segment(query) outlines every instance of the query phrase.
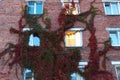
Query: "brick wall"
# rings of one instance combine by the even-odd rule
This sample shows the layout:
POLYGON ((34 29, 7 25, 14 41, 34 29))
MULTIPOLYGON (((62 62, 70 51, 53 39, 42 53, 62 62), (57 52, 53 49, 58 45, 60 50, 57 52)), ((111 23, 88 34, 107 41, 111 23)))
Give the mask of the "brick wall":
MULTIPOLYGON (((26 4, 24 0, 4 0, 0 1, 0 51, 1 51, 7 46, 5 46, 8 42, 12 42, 12 43, 16 44, 18 39, 18 35, 14 34, 10 34, 9 29, 12 27, 18 29, 18 21, 21 15, 20 16, 21 8, 21 4, 26 4)), ((94 23, 95 26, 97 31, 96 30, 96 35, 97 39, 100 44, 98 44, 99 48, 102 48, 103 46, 104 45, 100 43, 103 42, 109 38, 109 34, 106 30, 107 27, 120 27, 120 16, 105 16, 104 14, 104 10, 102 0, 95 0, 97 1, 93 4, 99 9, 103 12, 103 13, 96 16, 94 23)), ((59 28, 59 26, 57 20, 59 14, 61 9, 62 9, 62 2, 61 4, 60 0, 46 0, 46 2, 44 4, 44 8, 46 8, 47 12, 47 14, 45 14, 45 17, 49 17, 51 20, 52 26, 51 30, 55 30, 59 28)), ((15 69, 14 68, 9 77, 7 72, 9 71, 8 68, 9 70, 8 66, 5 67, 3 66, 3 62, 5 61, 7 57, 4 57, 0 62, 0 70, 3 70, 0 73, 0 80, 16 80, 15 71, 15 69), (2 68, 4 67, 4 69, 2 68)), ((82 51, 82 61, 88 61, 89 49, 87 46, 88 46, 88 40, 90 35, 88 31, 84 31, 83 34, 83 39, 84 43, 83 47, 81 51, 82 51)), ((80 4, 80 8, 81 12, 84 12, 88 10, 90 6, 90 2, 93 0, 85 0, 87 1, 82 0, 80 4)), ((120 56, 120 51, 116 51, 112 50, 113 51, 109 51, 108 56, 112 62, 113 59, 114 60, 119 60, 120 56)), ((85 25, 84 24, 77 22, 76 22, 74 26, 75 27, 83 27, 84 29, 85 25)), ((109 67, 112 65, 110 64, 107 66, 109 67)), ((18 77, 22 78, 21 76, 18 77)))
MULTIPOLYGON (((10 34, 9 29, 12 27, 18 29, 18 21, 20 17, 20 13, 21 9, 20 6, 21 8, 21 3, 24 3, 24 0, 4 0, 0 1, 0 51, 1 51, 7 47, 6 44, 10 42, 16 44, 18 39, 18 35, 14 34, 10 34)), ((4 66, 4 64, 8 57, 8 55, 5 56, 5 57, 0 60, 0 80, 17 80, 16 76, 15 75, 15 69, 13 66, 13 69, 10 71, 9 68, 8 66, 4 66), (9 74, 9 70, 10 72, 9 74)), ((21 69, 19 68, 18 68, 19 70, 21 69)), ((21 76, 18 77, 21 78, 21 76)), ((20 72, 19 73, 20 75, 20 72)))

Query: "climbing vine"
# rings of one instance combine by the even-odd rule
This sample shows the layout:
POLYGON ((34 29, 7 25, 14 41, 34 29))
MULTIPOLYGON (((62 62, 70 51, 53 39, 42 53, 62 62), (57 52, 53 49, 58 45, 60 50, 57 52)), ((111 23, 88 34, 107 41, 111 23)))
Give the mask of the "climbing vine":
MULTIPOLYGON (((97 43, 98 45, 97 40, 95 34, 96 33, 96 29, 94 25, 94 19, 99 12, 101 12, 101 11, 94 7, 93 4, 96 1, 94 0, 91 3, 90 9, 87 11, 76 16, 70 15, 66 16, 62 14, 64 12, 64 8, 63 11, 60 16, 58 20, 60 25, 65 26, 63 27, 68 26, 64 29, 67 29, 73 27, 74 23, 77 21, 84 23, 86 25, 85 30, 88 30, 91 35, 90 34, 89 42, 88 46, 90 47, 89 60, 88 64, 85 68, 83 73, 79 72, 85 79, 86 80, 113 80, 114 78, 111 72, 106 71, 106 56, 107 52, 111 50, 109 49, 113 49, 113 48, 110 43, 110 39, 104 42, 104 49, 99 51, 98 51, 97 47, 98 49, 97 43), (102 62, 102 64, 100 64, 100 58, 102 57, 104 58, 102 62), (100 70, 100 65, 105 69, 105 70, 100 70), (61 17, 62 15, 62 19, 61 17)), ((74 3, 73 4, 74 6, 74 3)))
MULTIPOLYGON (((66 8, 62 9, 58 17, 58 21, 60 26, 59 30, 53 31, 50 30, 51 26, 51 22, 49 18, 45 18, 43 17, 45 13, 45 12, 41 15, 31 15, 27 13, 27 7, 23 8, 22 16, 21 17, 18 23, 19 23, 19 29, 17 30, 13 28, 9 29, 11 33, 15 33, 19 35, 18 44, 14 45, 16 44, 8 43, 9 47, 3 51, 0 55, 0 57, 4 57, 8 52, 12 61, 7 63, 9 64, 10 68, 11 67, 16 64, 19 64, 20 67, 24 69, 25 68, 31 69, 35 76, 35 79, 38 80, 70 80, 70 75, 74 72, 78 73, 84 77, 85 79, 86 80, 98 80, 99 75, 100 76, 103 78, 99 79, 100 80, 113 80, 113 78, 112 73, 111 73, 107 71, 101 71, 99 67, 100 63, 100 57, 104 57, 103 64, 105 64, 106 57, 105 59, 105 57, 108 51, 110 50, 111 46, 110 42, 109 40, 104 42, 105 46, 104 49, 100 51, 97 50, 97 40, 95 35, 96 29, 94 26, 94 19, 100 10, 99 10, 93 6, 94 0, 91 4, 90 9, 87 11, 78 15, 74 15, 70 14, 69 15, 65 14, 66 10, 66 8), (66 31, 74 26, 74 23, 77 21, 84 23, 86 25, 85 30, 87 30, 89 31, 91 35, 90 35, 88 47, 90 48, 89 59, 88 65, 87 65, 84 70, 86 70, 83 72, 78 69, 78 64, 81 59, 80 53, 80 49, 78 48, 69 48, 67 49, 60 44, 65 42, 64 41, 65 31, 66 31), (30 46, 28 45, 29 41, 29 36, 32 34, 38 35, 36 36, 40 38, 40 46, 30 46), (46 28, 43 28, 41 24, 39 23, 39 19, 42 19, 42 21, 46 26, 46 28), (30 30, 23 31, 24 28, 28 27, 30 30)), ((74 0, 72 0, 72 4, 74 8, 74 0)), ((105 68, 105 65, 102 66, 105 68)))
POLYGON ((13 28, 11 28, 9 32, 14 33, 19 35, 18 44, 15 45, 11 43, 9 43, 9 47, 2 52, 0 56, 1 57, 7 54, 8 52, 12 57, 11 59, 12 61, 8 63, 11 68, 12 68, 13 65, 18 64, 24 69, 26 68, 32 70, 33 73, 36 80, 70 80, 70 74, 78 71, 78 63, 80 60, 80 49, 76 48, 72 48, 66 49, 63 47, 62 48, 61 42, 63 42, 64 38, 64 30, 60 29, 56 31, 52 31, 50 30, 51 24, 51 22, 49 18, 43 18, 45 13, 44 13, 41 15, 31 15, 27 13, 27 7, 25 6, 26 7, 21 9, 23 9, 22 15, 18 23, 19 23, 19 29, 17 30, 13 28), (29 43, 29 39, 31 34, 33 34, 38 35, 36 36, 40 38, 40 46, 30 46, 29 43), (39 23, 39 19, 42 19, 42 21, 46 26, 46 28, 43 28, 41 24, 39 23), (29 30, 24 31, 24 28, 29 28, 29 30))

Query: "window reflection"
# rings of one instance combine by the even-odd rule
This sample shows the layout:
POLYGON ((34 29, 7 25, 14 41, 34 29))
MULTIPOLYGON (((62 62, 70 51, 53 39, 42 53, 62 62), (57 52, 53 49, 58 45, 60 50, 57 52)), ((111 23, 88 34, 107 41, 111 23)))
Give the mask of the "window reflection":
POLYGON ((117 45, 118 43, 118 37, 117 32, 113 31, 111 33, 110 31, 110 36, 112 44, 113 45, 117 45))
POLYGON ((31 14, 42 14, 43 12, 43 2, 41 1, 28 1, 28 13, 31 14))
POLYGON ((120 14, 120 6, 119 8, 120 4, 119 2, 105 2, 105 13, 108 15, 116 15, 120 14))
POLYGON ((119 12, 118 11, 118 7, 117 3, 111 3, 111 8, 113 12, 113 14, 118 14, 119 12))

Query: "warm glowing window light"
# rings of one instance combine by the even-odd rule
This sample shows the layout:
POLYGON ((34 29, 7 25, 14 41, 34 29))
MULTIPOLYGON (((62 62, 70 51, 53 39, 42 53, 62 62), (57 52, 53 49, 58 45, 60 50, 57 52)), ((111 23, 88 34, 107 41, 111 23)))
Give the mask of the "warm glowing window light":
POLYGON ((72 2, 64 2, 64 6, 66 9, 66 10, 65 14, 68 15, 73 14, 74 15, 78 15, 80 12, 80 8, 79 3, 75 3, 75 7, 73 7, 72 2))
POLYGON ((69 30, 65 32, 65 46, 68 47, 81 47, 82 45, 82 32, 79 30, 69 30))

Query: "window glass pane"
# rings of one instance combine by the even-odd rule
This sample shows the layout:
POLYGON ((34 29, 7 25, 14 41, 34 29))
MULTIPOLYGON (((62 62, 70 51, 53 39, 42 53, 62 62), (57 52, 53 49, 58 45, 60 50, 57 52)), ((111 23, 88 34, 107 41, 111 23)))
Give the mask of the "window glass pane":
POLYGON ((117 3, 111 3, 111 6, 113 14, 119 14, 118 10, 118 6, 117 3))
POLYGON ((80 13, 80 9, 79 4, 75 4, 75 8, 73 8, 72 14, 76 15, 80 13))
POLYGON ((117 32, 110 32, 110 36, 112 43, 113 47, 114 46, 118 45, 118 37, 117 32))
POLYGON ((29 46, 33 46, 33 34, 31 34, 29 38, 29 43, 28 44, 29 46))
POLYGON ((33 1, 29 1, 28 4, 28 13, 30 14, 34 14, 34 2, 33 1))
POLYGON ((75 45, 78 46, 82 46, 81 43, 82 45, 81 41, 82 43, 81 39, 82 41, 80 34, 80 33, 81 32, 77 31, 75 33, 75 45))
POLYGON ((32 72, 28 72, 27 74, 26 72, 26 80, 28 80, 32 79, 32 72))
POLYGON ((71 80, 77 80, 76 77, 77 79, 76 73, 72 73, 71 76, 71 80))
POLYGON ((81 47, 82 46, 82 42, 81 33, 80 31, 66 31, 65 36, 65 46, 68 47, 81 47))
POLYGON ((79 74, 74 72, 74 73, 71 74, 71 80, 84 80, 84 78, 80 75, 79 74))
POLYGON ((33 42, 34 46, 40 46, 40 41, 39 37, 36 36, 33 38, 33 42))
POLYGON ((107 14, 111 14, 110 3, 105 3, 105 13, 107 14))
POLYGON ((77 73, 72 73, 71 76, 71 80, 84 80, 84 78, 77 73))
POLYGON ((28 6, 34 6, 34 1, 29 1, 28 4, 28 6))
POLYGON ((69 46, 75 46, 75 41, 74 32, 72 31, 67 31, 66 34, 66 42, 65 40, 66 44, 64 45, 69 46))
POLYGON ((118 80, 120 80, 120 66, 117 66, 116 69, 117 73, 116 71, 117 75, 118 80))
POLYGON ((36 5, 36 14, 42 14, 43 12, 43 6, 42 2, 37 2, 36 5))
POLYGON ((27 69, 25 69, 24 76, 24 80, 33 80, 33 75, 31 70, 27 69))
POLYGON ((74 8, 71 2, 64 2, 64 6, 66 9, 66 14, 68 15, 72 15, 70 14, 76 15, 80 13, 80 5, 77 3, 75 3, 75 7, 74 8))
POLYGON ((120 31, 118 31, 118 43, 120 47, 120 31))
POLYGON ((28 12, 30 14, 34 14, 34 7, 29 7, 28 12))

